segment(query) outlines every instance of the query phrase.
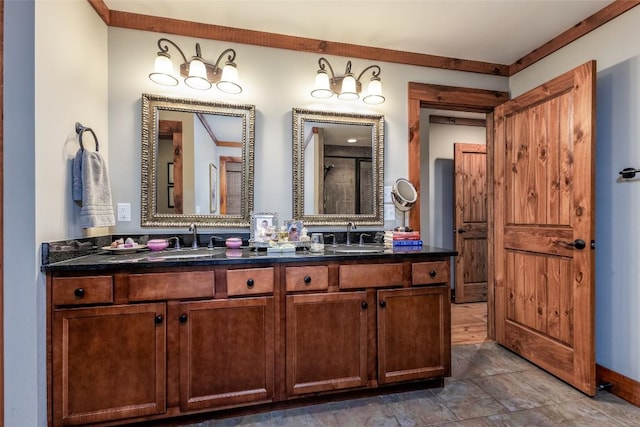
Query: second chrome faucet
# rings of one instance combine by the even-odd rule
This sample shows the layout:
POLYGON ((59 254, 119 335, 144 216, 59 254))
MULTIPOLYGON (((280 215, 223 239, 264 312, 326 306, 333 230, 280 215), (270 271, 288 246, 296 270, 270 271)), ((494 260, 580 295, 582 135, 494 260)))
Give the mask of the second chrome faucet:
POLYGON ((195 223, 191 223, 189 227, 189 231, 192 232, 193 236, 191 248, 194 249, 198 249, 198 242, 197 227, 195 223))
POLYGON ((351 243, 350 233, 352 229, 357 229, 356 225, 354 223, 350 222, 349 221, 347 225, 346 238, 346 245, 350 247, 351 243))

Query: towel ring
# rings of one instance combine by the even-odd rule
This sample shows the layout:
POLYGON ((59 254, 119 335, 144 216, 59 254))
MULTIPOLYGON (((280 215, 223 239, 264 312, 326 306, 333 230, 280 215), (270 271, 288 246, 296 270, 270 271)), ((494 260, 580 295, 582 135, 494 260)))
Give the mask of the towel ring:
POLYGON ((86 131, 90 132, 93 136, 95 142, 96 150, 97 151, 99 151, 99 145, 97 137, 93 130, 91 128, 83 126, 78 122, 76 122, 76 132, 79 136, 79 143, 82 150, 84 150, 83 141, 83 133, 86 131))

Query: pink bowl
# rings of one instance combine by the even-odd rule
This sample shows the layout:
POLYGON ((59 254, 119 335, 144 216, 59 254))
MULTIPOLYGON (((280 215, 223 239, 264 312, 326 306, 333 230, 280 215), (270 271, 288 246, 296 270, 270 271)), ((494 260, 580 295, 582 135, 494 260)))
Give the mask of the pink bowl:
POLYGON ((231 238, 227 238, 225 242, 226 247, 233 249, 235 249, 239 248, 242 244, 242 238, 232 237, 231 238))
POLYGON ((150 250, 155 251, 159 251, 163 250, 169 246, 168 241, 164 239, 152 239, 147 242, 147 246, 150 250))

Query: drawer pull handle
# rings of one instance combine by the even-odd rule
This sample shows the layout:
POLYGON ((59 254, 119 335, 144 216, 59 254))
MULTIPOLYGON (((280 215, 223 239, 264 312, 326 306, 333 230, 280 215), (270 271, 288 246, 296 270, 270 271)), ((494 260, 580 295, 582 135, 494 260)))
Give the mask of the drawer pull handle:
POLYGON ((435 270, 431 270, 429 274, 431 278, 435 278, 436 276, 436 272, 435 270))
POLYGON ((364 300, 361 304, 362 309, 366 310, 367 308, 368 310, 368 303, 365 301, 364 300))
POLYGON ((254 284, 254 280, 250 278, 250 279, 247 280, 247 285, 249 288, 253 287, 255 283, 254 284))
POLYGON ((156 315, 154 320, 156 324, 161 324, 163 321, 163 316, 161 315, 156 315))
POLYGON ((85 290, 82 288, 78 288, 74 290, 74 295, 79 298, 83 298, 85 295, 85 290))
POLYGON ((182 323, 186 323, 188 319, 188 316, 185 314, 183 314, 179 316, 179 322, 182 323))
POLYGON ((386 306, 386 301, 382 300, 379 302, 379 306, 382 308, 385 308, 386 306))
POLYGON ((309 276, 305 276, 304 279, 303 278, 305 284, 309 284, 311 281, 311 277, 309 276))

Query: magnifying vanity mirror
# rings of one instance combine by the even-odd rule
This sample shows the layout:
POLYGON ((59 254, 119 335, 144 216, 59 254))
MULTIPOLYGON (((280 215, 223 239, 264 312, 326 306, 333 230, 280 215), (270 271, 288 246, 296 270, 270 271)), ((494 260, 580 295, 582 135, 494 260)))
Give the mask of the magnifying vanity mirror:
POLYGON ((307 225, 323 225, 334 226, 345 225, 349 222, 360 225, 384 226, 383 209, 384 115, 317 111, 293 108, 293 214, 295 219, 301 220, 307 225))
POLYGON ((142 94, 142 206, 142 227, 186 227, 193 223, 206 227, 248 227, 250 223, 250 214, 253 209, 255 106, 170 98, 156 95, 142 94))

